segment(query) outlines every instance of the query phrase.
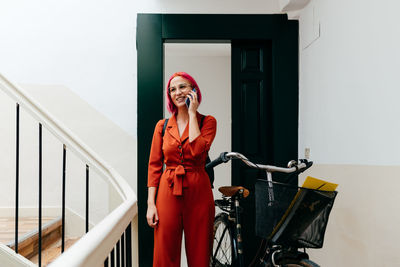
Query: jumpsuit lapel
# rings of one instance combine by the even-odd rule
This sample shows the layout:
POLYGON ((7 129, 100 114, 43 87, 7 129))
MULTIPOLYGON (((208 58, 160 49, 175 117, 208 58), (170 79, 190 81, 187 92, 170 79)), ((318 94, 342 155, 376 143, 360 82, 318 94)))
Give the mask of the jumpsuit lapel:
POLYGON ((188 138, 189 124, 189 122, 186 126, 181 138, 181 141, 182 143, 185 142, 186 138, 187 140, 188 138))
POLYGON ((175 113, 170 119, 168 123, 168 125, 167 129, 171 136, 175 138, 179 143, 180 141, 180 140, 178 128, 176 120, 175 113))
MULTIPOLYGON (((182 133, 181 141, 182 143, 186 141, 187 138, 188 140, 189 124, 190 123, 188 123, 183 134, 182 133)), ((202 115, 198 112, 196 113, 197 121, 200 129, 200 125, 201 119, 203 115, 202 115)))

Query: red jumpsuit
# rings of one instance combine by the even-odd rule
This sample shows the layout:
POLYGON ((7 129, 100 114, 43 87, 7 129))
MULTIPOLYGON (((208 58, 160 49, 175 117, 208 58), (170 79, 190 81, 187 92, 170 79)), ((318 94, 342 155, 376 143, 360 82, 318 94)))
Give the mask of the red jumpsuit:
MULTIPOLYGON (((165 120, 160 120, 155 127, 150 154, 148 170, 148 187, 157 187, 156 205, 159 218, 158 224, 154 231, 154 254, 153 267, 180 267, 182 231, 183 229, 185 236, 185 243, 188 267, 208 267, 212 248, 213 228, 213 223, 215 211, 213 196, 209 179, 204 168, 206 157, 216 133, 216 119, 211 116, 205 116, 201 129, 201 135, 189 143, 188 132, 188 124, 180 138, 175 114, 169 120, 163 138, 162 131, 165 120), (163 162, 167 166, 163 172, 163 162)), ((197 113, 197 118, 199 125, 203 115, 197 113)))

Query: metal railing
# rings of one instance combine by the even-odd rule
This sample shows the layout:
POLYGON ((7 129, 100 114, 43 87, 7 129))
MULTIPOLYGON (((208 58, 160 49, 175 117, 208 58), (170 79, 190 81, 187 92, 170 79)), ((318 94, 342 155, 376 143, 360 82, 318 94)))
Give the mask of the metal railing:
POLYGON ((16 160, 15 237, 15 252, 18 253, 19 196, 20 179, 19 175, 20 157, 20 108, 24 109, 38 121, 39 133, 39 168, 38 181, 39 185, 38 194, 39 198, 38 225, 39 238, 38 267, 42 265, 42 179, 42 127, 44 127, 63 143, 62 158, 62 226, 61 249, 62 255, 50 266, 101 266, 132 266, 132 226, 131 222, 137 213, 137 201, 136 196, 128 184, 115 170, 104 162, 88 147, 77 137, 64 126, 23 90, 13 84, 0 74, 0 89, 9 95, 16 103, 16 160), (85 204, 85 235, 66 251, 65 248, 65 223, 66 172, 67 152, 71 152, 86 163, 85 204), (123 202, 94 227, 89 230, 89 180, 90 170, 94 170, 105 180, 110 183, 121 197, 123 202))

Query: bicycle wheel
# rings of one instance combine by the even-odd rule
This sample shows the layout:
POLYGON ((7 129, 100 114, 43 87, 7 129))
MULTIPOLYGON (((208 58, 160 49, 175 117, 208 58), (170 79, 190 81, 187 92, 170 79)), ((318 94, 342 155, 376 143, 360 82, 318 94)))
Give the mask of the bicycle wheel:
POLYGON ((281 266, 284 267, 320 267, 319 265, 315 263, 310 260, 306 259, 297 260, 291 259, 287 259, 289 260, 282 260, 281 266))
POLYGON ((230 223, 228 219, 228 215, 226 213, 222 213, 217 215, 214 221, 214 236, 212 257, 210 266, 215 267, 228 267, 232 266, 235 259, 235 244, 233 236, 233 230, 230 226, 230 223))

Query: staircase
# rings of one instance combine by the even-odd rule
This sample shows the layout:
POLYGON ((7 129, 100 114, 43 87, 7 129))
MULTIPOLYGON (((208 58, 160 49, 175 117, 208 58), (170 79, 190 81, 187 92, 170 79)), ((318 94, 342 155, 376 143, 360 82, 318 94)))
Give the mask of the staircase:
MULTIPOLYGON (((132 266, 133 253, 132 244, 132 230, 137 231, 136 217, 137 211, 136 196, 126 180, 74 133, 25 91, 13 84, 0 74, 0 91, 5 93, 0 99, 10 98, 8 105, 0 105, 6 110, 0 114, 10 116, 3 129, 12 129, 11 134, 3 135, 4 158, 13 160, 2 165, 2 169, 9 172, 4 180, 6 184, 0 188, 3 189, 0 200, 4 208, 11 207, 15 212, 15 217, 1 221, 0 229, 3 225, 4 240, 9 246, 0 243, 0 265, 10 267, 35 266, 34 262, 38 262, 39 267, 48 265, 51 261, 54 267, 114 265, 124 261, 124 266, 132 266), (49 206, 61 207, 62 218, 43 218, 42 211, 47 208, 42 201, 52 195, 49 206), (22 210, 38 201, 38 218, 30 218, 30 222, 23 223, 22 210), (67 240, 65 229, 79 230, 85 228, 83 237, 67 240), (70 210, 72 215, 82 218, 82 224, 77 225, 66 220, 66 210, 70 210), (13 244, 15 223, 19 226, 18 233, 18 244, 13 244), (5 196, 12 194, 9 189, 15 187, 15 203, 5 196), (21 124, 28 116, 33 119, 31 124, 21 124), (35 179, 26 179, 26 174, 37 173, 35 179), (23 152, 24 145, 29 144, 33 151, 23 152), (22 230, 22 225, 32 223, 32 227, 22 230), (36 166, 24 171, 20 166, 36 166), (18 254, 11 249, 18 246, 18 254), (38 221, 42 222, 40 228, 36 225, 38 221), (26 138, 28 132, 33 138, 26 138), (71 184, 71 177, 77 178, 71 184), (46 144, 54 144, 53 149, 46 144), (65 251, 60 254, 63 246, 65 251), (53 167, 51 172, 47 167, 53 167), (42 175, 47 174, 47 178, 42 175)), ((79 129, 90 129, 92 140, 95 134, 109 131, 94 131, 86 123, 91 120, 85 120, 83 125, 79 125, 79 129)), ((63 110, 71 111, 71 107, 62 102, 63 110)), ((73 110, 81 116, 86 113, 73 110)), ((119 139, 110 140, 113 145, 119 139)), ((120 153, 119 157, 126 157, 125 153, 120 153)))
MULTIPOLYGON (((56 218, 54 217, 42 217, 42 266, 47 266, 57 258, 61 253, 61 230, 62 224, 61 217, 56 218)), ((18 253, 26 258, 35 264, 38 264, 38 244, 39 240, 38 227, 38 217, 26 217, 19 220, 18 253)), ((15 233, 15 222, 14 218, 0 218, 0 242, 15 250, 15 241, 14 243, 15 233)), ((65 251, 76 242, 80 238, 66 238, 65 243, 65 251)))

